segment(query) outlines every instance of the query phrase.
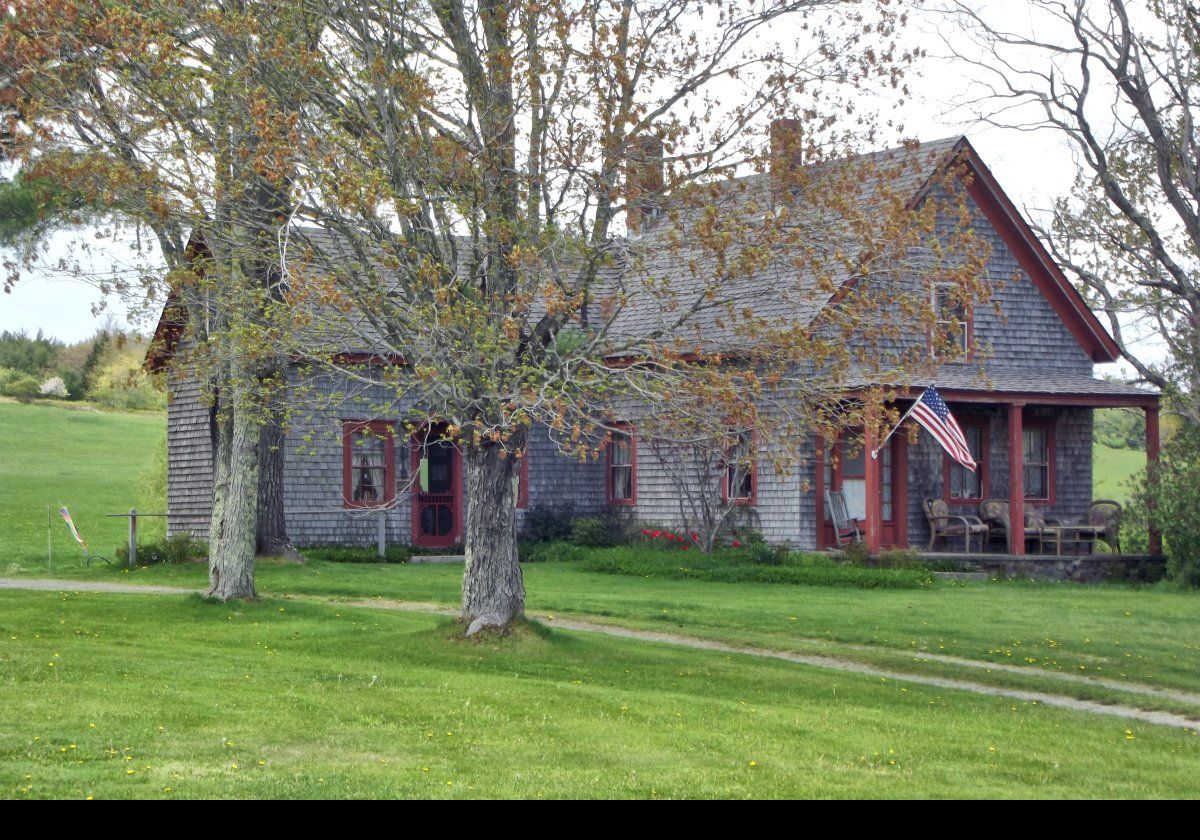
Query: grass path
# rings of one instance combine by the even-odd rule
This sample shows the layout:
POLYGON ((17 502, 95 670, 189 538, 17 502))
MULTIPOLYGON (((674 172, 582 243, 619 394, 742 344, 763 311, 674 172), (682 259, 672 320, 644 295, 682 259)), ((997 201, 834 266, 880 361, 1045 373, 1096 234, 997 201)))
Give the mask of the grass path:
MULTIPOLYGON (((632 628, 612 623, 600 623, 577 618, 563 619, 550 614, 531 614, 530 618, 562 630, 599 634, 635 641, 657 643, 721 653, 752 656, 890 680, 1040 704, 1073 711, 1107 715, 1128 720, 1180 728, 1191 731, 1200 728, 1200 717, 1118 704, 1097 702, 1060 694, 1015 689, 959 679, 952 679, 880 668, 836 655, 863 648, 813 640, 829 649, 824 654, 808 654, 735 645, 691 636, 632 628)), ((456 616, 456 611, 434 603, 387 600, 339 601, 308 595, 299 600, 345 607, 427 613, 444 616, 456 616)), ((182 588, 92 581, 74 583, 69 588, 73 591, 121 594, 196 595, 201 591, 182 588)), ((63 581, 50 579, 0 579, 0 589, 50 591, 64 591, 63 581)), ((1169 692, 1154 687, 1123 683, 1115 686, 1124 692, 1166 696, 1200 707, 1200 695, 1183 692, 1169 692)), ((965 660, 955 660, 955 664, 973 666, 981 665, 965 660)), ((1072 675, 1059 676, 1078 679, 1072 675)))

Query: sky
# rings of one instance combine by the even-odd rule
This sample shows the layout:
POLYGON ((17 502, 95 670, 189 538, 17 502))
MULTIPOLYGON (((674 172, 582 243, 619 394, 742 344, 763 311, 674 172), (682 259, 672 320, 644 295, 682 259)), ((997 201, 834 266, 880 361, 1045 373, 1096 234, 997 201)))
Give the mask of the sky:
MULTIPOLYGON (((965 133, 1017 206, 1032 215, 1069 189, 1076 167, 1064 141, 1053 133, 1006 130, 973 123, 960 107, 968 94, 968 80, 961 71, 937 58, 928 58, 907 79, 914 96, 895 117, 904 124, 904 136, 932 140, 965 133)), ((0 330, 41 331, 70 343, 91 336, 105 318, 115 317, 120 326, 152 332, 156 312, 131 313, 117 296, 101 294, 99 290, 54 268, 61 260, 77 260, 93 269, 128 271, 132 259, 129 246, 113 241, 96 242, 92 230, 55 235, 40 270, 27 271, 10 294, 0 294, 0 330), (70 247, 71 243, 83 239, 88 247, 86 254, 70 247)), ((908 37, 936 54, 939 48, 935 22, 925 21, 916 25, 908 37)), ((1153 345, 1145 345, 1148 355, 1161 356, 1153 345)), ((12 255, 0 252, 6 260, 12 255)))

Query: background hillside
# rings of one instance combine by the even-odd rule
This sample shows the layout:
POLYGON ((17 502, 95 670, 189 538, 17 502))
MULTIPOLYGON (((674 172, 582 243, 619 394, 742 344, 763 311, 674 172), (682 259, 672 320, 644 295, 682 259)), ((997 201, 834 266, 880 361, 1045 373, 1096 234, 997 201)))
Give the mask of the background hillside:
MULTIPOLYGON (((104 514, 155 505, 154 513, 164 511, 165 500, 156 499, 156 473, 164 469, 165 417, 161 414, 99 411, 93 407, 43 403, 23 404, 0 398, 0 574, 11 563, 46 563, 46 508, 51 505, 54 560, 78 562, 82 556, 56 511, 65 504, 92 551, 109 557, 127 538, 127 520, 106 518, 104 514)), ((163 520, 148 520, 142 534, 145 539, 157 538, 164 532, 163 520)))

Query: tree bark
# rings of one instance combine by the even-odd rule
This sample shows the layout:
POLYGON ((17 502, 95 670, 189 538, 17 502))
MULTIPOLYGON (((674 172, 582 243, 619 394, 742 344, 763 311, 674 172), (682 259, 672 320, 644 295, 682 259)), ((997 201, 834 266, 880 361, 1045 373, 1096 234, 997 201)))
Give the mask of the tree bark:
POLYGON ((469 637, 485 629, 507 631, 515 620, 523 617, 525 593, 522 574, 518 560, 516 533, 516 501, 519 460, 494 442, 476 445, 464 444, 467 484, 465 551, 465 567, 463 583, 462 618, 469 637))
POLYGON ((269 397, 270 403, 260 431, 258 443, 258 463, 259 469, 256 548, 259 555, 281 555, 293 559, 302 559, 287 534, 283 499, 285 430, 282 394, 274 392, 269 397))
MULTIPOLYGON (((260 425, 245 406, 238 386, 234 385, 223 390, 229 397, 229 404, 220 408, 218 449, 214 479, 214 497, 209 539, 209 561, 210 583, 208 595, 222 601, 238 598, 251 599, 255 597, 254 566, 259 479, 258 452, 260 425)), ((240 378, 236 372, 232 379, 235 384, 240 378)))

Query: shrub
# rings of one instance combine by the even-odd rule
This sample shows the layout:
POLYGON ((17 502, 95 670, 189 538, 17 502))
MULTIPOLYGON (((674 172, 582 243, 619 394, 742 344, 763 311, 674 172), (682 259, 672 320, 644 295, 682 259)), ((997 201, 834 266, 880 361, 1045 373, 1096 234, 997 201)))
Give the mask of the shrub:
POLYGON ((108 407, 130 410, 162 409, 166 405, 165 394, 161 388, 161 384, 143 369, 145 346, 140 340, 128 340, 118 347, 107 345, 102 362, 91 370, 89 380, 92 386, 87 396, 92 400, 108 407))
POLYGON ((635 531, 632 513, 620 508, 610 508, 595 516, 576 519, 573 525, 571 536, 571 542, 578 546, 598 548, 612 547, 627 544, 633 541, 635 531))
POLYGON ((27 375, 18 375, 7 383, 2 391, 5 396, 13 397, 21 401, 28 401, 40 396, 40 385, 34 377, 27 375))
POLYGON ((574 509, 571 503, 556 506, 548 505, 537 505, 526 512, 523 522, 523 536, 527 541, 550 543, 567 541, 571 539, 574 520, 574 509))
MULTIPOLYGON (((168 564, 176 564, 207 561, 208 548, 206 543, 196 540, 185 534, 178 534, 161 541, 138 546, 137 561, 139 565, 168 564)), ((116 561, 121 564, 128 564, 128 544, 120 546, 115 553, 116 561)))
POLYGON ((405 545, 387 545, 384 558, 379 558, 375 547, 357 546, 329 546, 301 548, 301 554, 309 560, 342 563, 406 563, 411 559, 413 552, 412 547, 405 545))
POLYGON ((924 569, 928 567, 921 558, 919 552, 914 548, 892 548, 880 552, 876 559, 876 563, 879 567, 886 568, 911 569, 924 569))
POLYGON ((858 542, 850 545, 843 549, 843 557, 845 561, 851 564, 861 566, 865 566, 869 563, 870 554, 864 542, 858 542))
POLYGON ((770 544, 765 542, 758 542, 746 547, 745 552, 750 561, 758 565, 769 566, 781 566, 788 560, 790 553, 787 546, 770 544))
POLYGON ((44 397, 63 399, 71 396, 62 377, 60 376, 54 376, 41 383, 39 387, 39 394, 44 397))
POLYGON ((868 568, 840 563, 828 555, 778 551, 773 558, 778 565, 760 563, 751 549, 720 549, 708 556, 695 551, 687 554, 648 545, 635 545, 589 551, 579 567, 585 571, 643 577, 701 580, 720 583, 765 583, 856 588, 881 588, 914 589, 932 585, 933 577, 929 572, 920 570, 868 568))
POLYGON ((524 563, 547 562, 577 562, 587 558, 587 552, 581 547, 565 542, 545 543, 521 542, 518 547, 519 560, 524 563))
MULTIPOLYGON (((1200 428, 1183 428, 1163 447, 1158 468, 1140 479, 1134 495, 1138 507, 1145 509, 1149 522, 1162 533, 1167 557, 1167 575, 1181 586, 1200 587, 1200 505, 1196 505, 1196 488, 1200 486, 1200 428)), ((1122 523, 1122 542, 1126 540, 1128 531, 1139 515, 1135 512, 1122 523)))

